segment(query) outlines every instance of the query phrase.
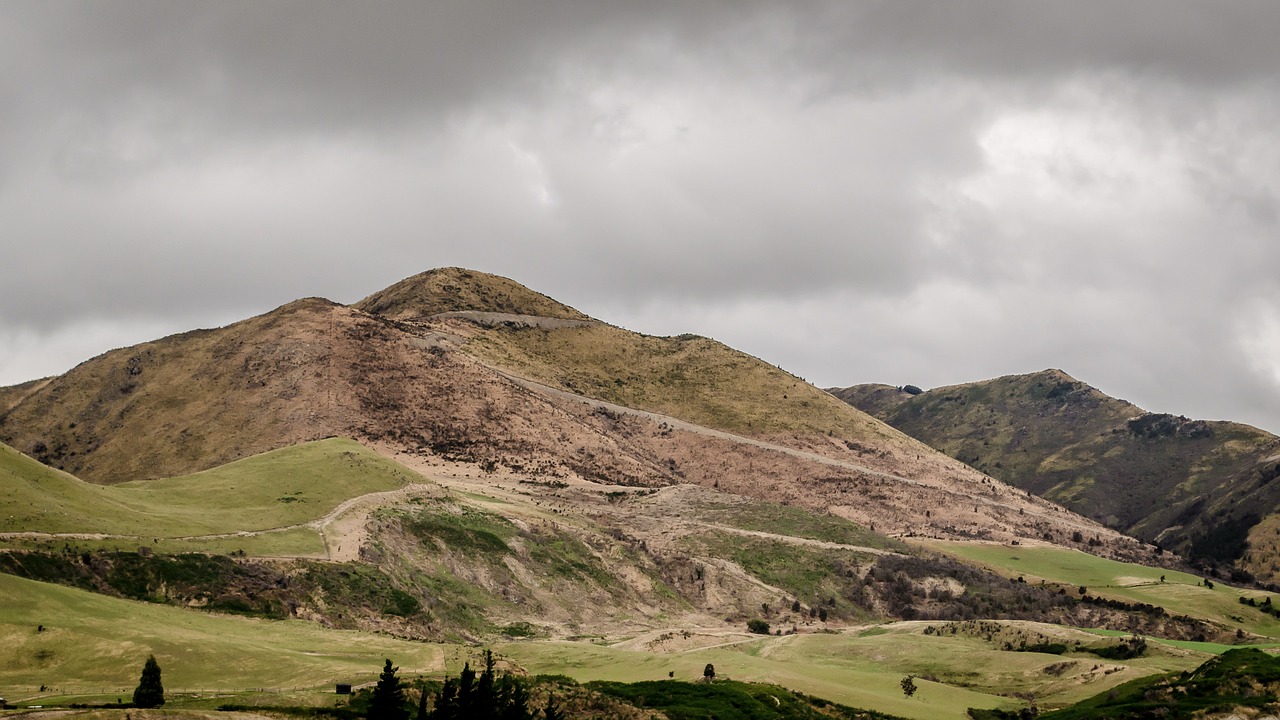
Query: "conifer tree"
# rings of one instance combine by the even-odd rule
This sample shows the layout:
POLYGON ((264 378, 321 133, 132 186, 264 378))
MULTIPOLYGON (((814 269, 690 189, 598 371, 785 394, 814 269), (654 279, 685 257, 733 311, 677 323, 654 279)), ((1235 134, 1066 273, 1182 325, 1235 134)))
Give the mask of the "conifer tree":
POLYGON ((470 668, 470 663, 466 662, 459 677, 457 698, 458 718, 471 718, 476 716, 475 700, 476 672, 470 668))
POLYGON ((426 686, 420 682, 419 683, 420 695, 415 720, 429 720, 429 716, 427 710, 427 700, 428 694, 426 686))
POLYGON ((485 650, 484 667, 479 677, 475 691, 474 706, 484 712, 491 712, 497 708, 498 702, 495 681, 495 662, 491 650, 485 650))
POLYGON ((504 673, 498 683, 498 711, 497 716, 502 720, 532 720, 533 715, 528 708, 529 695, 524 683, 509 673, 504 673))
POLYGON ((457 698, 458 690, 458 682, 452 678, 446 678, 440 693, 436 700, 434 709, 430 717, 434 720, 454 720, 459 717, 457 698))
POLYGON ((409 713, 405 707, 405 694, 396 675, 398 668, 392 666, 391 660, 387 658, 384 668, 374 689, 366 716, 370 720, 408 720, 409 713))
POLYGON ((161 680, 161 670, 153 654, 145 661, 139 684, 133 694, 133 706, 140 708, 154 708, 162 706, 165 702, 163 686, 161 680))

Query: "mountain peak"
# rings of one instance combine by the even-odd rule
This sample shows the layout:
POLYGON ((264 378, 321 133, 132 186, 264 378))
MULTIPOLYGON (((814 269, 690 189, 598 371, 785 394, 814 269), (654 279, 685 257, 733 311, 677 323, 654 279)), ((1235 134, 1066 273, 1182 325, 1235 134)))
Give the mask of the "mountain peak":
POLYGON ((505 277, 459 267, 448 267, 430 270, 403 280, 354 304, 357 309, 394 320, 408 320, 428 317, 448 312, 474 311, 504 313, 581 320, 590 320, 588 316, 505 277))

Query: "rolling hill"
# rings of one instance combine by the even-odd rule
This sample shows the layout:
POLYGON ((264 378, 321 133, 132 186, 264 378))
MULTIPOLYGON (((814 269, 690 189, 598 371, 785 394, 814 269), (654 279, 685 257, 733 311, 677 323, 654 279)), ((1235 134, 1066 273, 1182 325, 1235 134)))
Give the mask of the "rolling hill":
POLYGON ((1234 562, 1263 579, 1278 580, 1276 529, 1280 527, 1280 485, 1271 482, 1280 476, 1280 438, 1240 423, 1189 420, 1185 417, 1148 413, 1130 403, 1110 397, 1057 369, 918 392, 881 385, 863 385, 831 390, 833 394, 943 452, 1012 485, 1028 490, 1105 524, 1193 558, 1215 562, 1234 562))
POLYGON ((840 515, 883 532, 943 537, 1034 538, 1065 542, 1082 535, 1095 539, 1099 552, 1135 555, 1145 551, 1116 533, 997 482, 858 411, 782 370, 713 341, 690 336, 654 338, 608 326, 504 278, 454 267, 417 275, 348 307, 312 297, 223 328, 195 331, 106 353, 30 390, 0 417, 0 440, 42 462, 93 483, 108 484, 185 475, 291 445, 334 436, 354 438, 384 452, 472 464, 483 470, 547 478, 576 478, 640 488, 691 483, 840 515))

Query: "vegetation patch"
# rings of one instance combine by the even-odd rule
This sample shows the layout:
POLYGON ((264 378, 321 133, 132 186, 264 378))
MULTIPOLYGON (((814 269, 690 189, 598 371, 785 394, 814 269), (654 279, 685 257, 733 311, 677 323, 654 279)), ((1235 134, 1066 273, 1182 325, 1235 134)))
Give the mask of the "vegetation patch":
POLYGON ((449 506, 421 510, 408 515, 404 522, 405 528, 413 535, 421 540, 437 540, 453 552, 503 555, 511 551, 506 541, 516 535, 518 530, 513 524, 499 516, 459 506, 449 506))
POLYGON ((852 708, 796 693, 776 685, 723 681, 696 683, 668 680, 631 683, 595 682, 587 684, 590 689, 621 699, 638 707, 661 710, 670 720, 702 720, 709 717, 724 720, 826 720, 832 718, 878 720, 896 717, 876 712, 852 708))
POLYGON ((1147 718, 1164 718, 1172 720, 1239 711, 1248 707, 1250 713, 1277 712, 1277 690, 1280 686, 1280 660, 1257 649, 1234 649, 1210 660, 1196 670, 1132 681, 1076 705, 1040 716, 1046 720, 1075 720, 1147 718))
POLYGON ((764 502, 754 502, 734 505, 705 506, 700 509, 700 515, 709 520, 745 530, 757 531, 842 544, 900 551, 907 551, 906 544, 870 530, 839 516, 808 511, 801 508, 764 502))

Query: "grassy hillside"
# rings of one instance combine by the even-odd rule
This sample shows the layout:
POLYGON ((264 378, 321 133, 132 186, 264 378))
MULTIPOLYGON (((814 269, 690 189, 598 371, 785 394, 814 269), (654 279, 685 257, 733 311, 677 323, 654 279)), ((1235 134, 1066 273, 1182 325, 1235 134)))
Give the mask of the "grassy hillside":
POLYGON ((442 672, 445 656, 441 646, 416 643, 373 634, 331 630, 305 621, 271 621, 202 613, 179 608, 119 599, 0 574, 0 687, 34 692, 42 683, 63 694, 95 692, 105 687, 133 688, 144 658, 153 653, 163 668, 165 684, 173 690, 215 687, 232 689, 313 687, 375 678, 384 658, 393 656, 404 672, 442 672))
POLYGON ((1238 649, 1209 660, 1193 671, 1133 681, 1071 707, 1042 716, 1050 720, 1131 719, 1159 717, 1174 720, 1184 718, 1227 716, 1234 717, 1273 716, 1280 708, 1280 659, 1256 649, 1238 649))
POLYGON ((326 515, 345 500, 367 493, 390 490, 423 480, 421 476, 351 440, 334 438, 272 451, 192 475, 156 480, 138 481, 103 487, 86 483, 66 473, 45 466, 1 444, 0 451, 0 532, 93 533, 134 536, 150 539, 255 531, 303 524, 326 515))
POLYGON ((1088 594, 1159 606, 1170 613, 1205 618, 1226 628, 1243 630, 1247 635, 1280 641, 1280 620, 1255 606, 1240 603, 1241 598, 1252 599, 1259 605, 1269 596, 1280 602, 1280 595, 1259 591, 1242 589, 1211 580, 1212 588, 1206 586, 1201 577, 1166 569, 1116 562, 1065 548, 934 542, 930 546, 964 559, 992 568, 1010 577, 1022 577, 1029 583, 1046 582, 1077 593, 1080 587, 1085 587, 1088 594))
POLYGON ((1110 526, 1161 543, 1184 554, 1229 562, 1241 557, 1249 530, 1280 505, 1280 491, 1266 486, 1280 474, 1280 438, 1239 423, 1194 421, 1179 417, 1146 413, 1132 404, 1108 396, 1056 369, 937 389, 917 394, 886 386, 857 386, 833 392, 937 449, 999 479, 1042 496, 1110 526))
MULTIPOLYGON (((33 694, 43 684, 59 695, 94 694, 132 688, 144 657, 154 653, 163 669, 166 686, 171 692, 204 688, 331 688, 333 682, 371 681, 387 656, 400 666, 402 675, 455 673, 474 648, 402 641, 378 635, 331 630, 299 621, 267 621, 197 613, 183 609, 126 601, 0 575, 0 662, 0 683, 11 700, 33 694)), ((923 680, 916 698, 903 699, 898 683, 906 669, 926 661, 923 646, 878 662, 876 646, 897 641, 898 633, 844 640, 838 636, 750 639, 742 646, 710 647, 679 654, 627 650, 588 643, 518 642, 497 646, 498 653, 532 673, 565 674, 577 680, 666 680, 670 672, 683 681, 701 677, 705 663, 712 662, 722 677, 771 682, 826 699, 918 718, 962 718, 966 707, 1012 707, 1016 701, 973 690, 923 680)), ((1007 659, 1031 670, 1059 659, 1005 652, 1007 659)), ((961 661, 970 641, 962 639, 933 668, 961 661)), ((1099 676, 1104 688, 1120 678, 1099 676)))
POLYGON ((792 432, 814 434, 833 434, 880 444, 903 444, 911 441, 859 412, 849 412, 846 406, 796 376, 715 341, 697 336, 653 337, 599 324, 581 327, 552 329, 534 328, 494 330, 474 339, 466 348, 490 362, 545 384, 622 405, 665 414, 710 427, 748 435, 792 432))

